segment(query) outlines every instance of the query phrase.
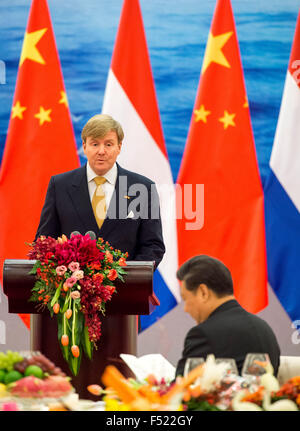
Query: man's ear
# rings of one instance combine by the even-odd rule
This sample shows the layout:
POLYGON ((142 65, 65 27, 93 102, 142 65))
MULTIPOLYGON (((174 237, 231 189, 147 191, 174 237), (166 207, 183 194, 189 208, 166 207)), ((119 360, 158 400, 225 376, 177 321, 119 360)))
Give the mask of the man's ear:
POLYGON ((210 295, 210 291, 207 285, 203 283, 201 283, 198 288, 198 292, 201 297, 202 301, 206 302, 209 299, 210 295))

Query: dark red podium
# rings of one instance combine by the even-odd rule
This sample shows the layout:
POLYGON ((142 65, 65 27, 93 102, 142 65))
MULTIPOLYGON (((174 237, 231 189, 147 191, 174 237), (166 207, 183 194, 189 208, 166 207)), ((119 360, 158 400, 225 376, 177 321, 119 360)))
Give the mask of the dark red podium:
POLYGON ((111 301, 106 304, 106 315, 102 317, 102 334, 98 344, 98 350, 94 349, 92 361, 83 355, 80 370, 76 377, 72 376, 67 363, 63 359, 57 335, 57 325, 55 315, 52 319, 47 308, 41 313, 36 310, 36 303, 28 301, 31 295, 31 290, 35 281, 35 276, 29 274, 35 261, 23 260, 5 260, 3 271, 3 289, 8 298, 9 313, 31 313, 31 330, 30 334, 31 344, 31 350, 39 351, 43 353, 72 378, 72 383, 81 398, 94 398, 85 388, 91 384, 102 384, 101 377, 105 368, 109 364, 114 364, 126 378, 132 375, 130 370, 120 358, 120 353, 126 353, 136 355, 137 341, 137 315, 149 315, 159 303, 153 292, 153 280, 154 262, 137 262, 129 261, 126 268, 125 283, 117 280, 116 285, 117 292, 113 296, 111 301))

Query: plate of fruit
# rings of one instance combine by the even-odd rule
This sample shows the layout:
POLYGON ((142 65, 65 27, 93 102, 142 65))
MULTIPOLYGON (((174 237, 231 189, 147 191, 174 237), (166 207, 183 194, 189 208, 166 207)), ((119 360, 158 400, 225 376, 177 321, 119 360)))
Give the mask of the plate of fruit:
POLYGON ((43 354, 39 352, 13 352, 8 350, 6 353, 0 351, 0 401, 2 404, 8 400, 16 400, 23 405, 27 406, 33 403, 37 405, 40 399, 45 404, 51 400, 56 401, 74 392, 74 388, 71 384, 70 379, 65 373, 43 354))

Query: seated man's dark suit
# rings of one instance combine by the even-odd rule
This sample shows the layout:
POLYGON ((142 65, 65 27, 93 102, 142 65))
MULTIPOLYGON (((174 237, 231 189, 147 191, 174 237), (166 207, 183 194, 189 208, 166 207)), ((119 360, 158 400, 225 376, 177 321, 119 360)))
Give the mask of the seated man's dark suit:
POLYGON ((236 300, 229 300, 221 305, 211 313, 207 320, 190 329, 185 339, 182 357, 177 364, 176 375, 183 375, 186 358, 191 357, 202 357, 205 359, 208 354, 212 354, 217 358, 231 358, 235 359, 240 374, 241 372, 244 360, 247 353, 268 353, 274 369, 274 375, 277 375, 280 359, 280 349, 276 338, 271 328, 265 321, 242 308, 236 300))
POLYGON ((155 185, 151 180, 139 174, 123 169, 117 163, 118 174, 114 192, 107 212, 107 216, 100 230, 94 215, 90 199, 87 181, 86 165, 74 170, 52 177, 49 184, 45 201, 37 231, 36 238, 41 235, 50 236, 56 238, 64 233, 68 238, 74 230, 83 234, 93 230, 97 238, 101 237, 115 248, 129 253, 128 260, 154 261, 157 267, 165 252, 159 208, 159 200, 155 185), (142 186, 144 193, 138 193, 142 186))

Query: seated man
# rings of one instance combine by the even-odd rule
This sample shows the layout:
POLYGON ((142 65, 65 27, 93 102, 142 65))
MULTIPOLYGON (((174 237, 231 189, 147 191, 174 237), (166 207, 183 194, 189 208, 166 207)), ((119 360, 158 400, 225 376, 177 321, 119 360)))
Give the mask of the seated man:
POLYGON ((184 302, 184 309, 197 322, 197 326, 190 329, 186 336, 182 356, 177 365, 176 376, 183 375, 186 358, 192 357, 202 357, 206 359, 207 354, 212 354, 217 358, 231 358, 235 359, 239 372, 241 371, 245 357, 248 353, 268 353, 274 369, 274 375, 277 375, 280 359, 280 349, 276 338, 271 328, 265 321, 243 309, 235 299, 233 292, 233 283, 230 271, 220 260, 204 255, 198 255, 185 262, 177 271, 177 277, 181 282, 181 295, 184 302))

